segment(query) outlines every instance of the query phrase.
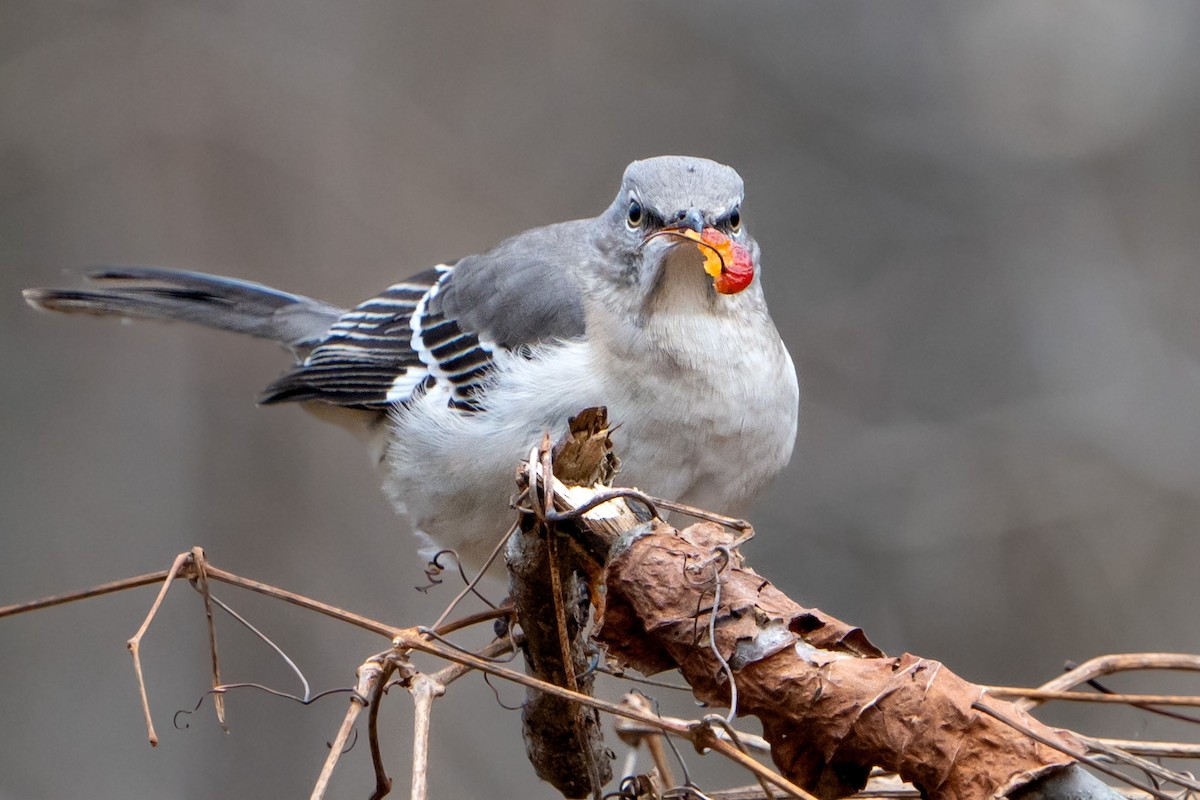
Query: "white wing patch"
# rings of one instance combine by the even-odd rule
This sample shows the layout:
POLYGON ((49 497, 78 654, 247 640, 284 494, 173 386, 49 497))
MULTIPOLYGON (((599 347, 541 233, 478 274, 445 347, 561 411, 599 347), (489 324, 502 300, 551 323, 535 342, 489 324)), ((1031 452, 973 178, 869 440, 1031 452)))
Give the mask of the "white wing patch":
POLYGON ((315 400, 342 406, 382 410, 411 401, 418 394, 437 390, 450 407, 469 413, 480 409, 476 397, 493 369, 494 344, 462 330, 456 320, 444 316, 436 299, 439 292, 453 276, 454 266, 444 263, 395 285, 339 317, 303 362, 268 388, 262 403, 315 400))
POLYGON ((412 316, 412 348, 426 367, 429 377, 449 388, 449 405, 462 411, 478 411, 479 407, 476 397, 494 367, 493 356, 497 346, 473 332, 463 331, 456 321, 448 318, 441 312, 437 297, 445 283, 451 279, 452 272, 446 272, 419 302, 412 316))
POLYGON ((389 404, 402 403, 412 398, 414 392, 426 381, 426 375, 418 370, 406 369, 396 376, 385 396, 385 400, 389 404))
POLYGON ((304 361, 267 388, 263 403, 313 400, 343 406, 382 410, 409 399, 429 377, 427 368, 412 348, 412 315, 419 303, 439 280, 454 268, 448 264, 438 266, 396 284, 341 316, 329 329, 304 361))

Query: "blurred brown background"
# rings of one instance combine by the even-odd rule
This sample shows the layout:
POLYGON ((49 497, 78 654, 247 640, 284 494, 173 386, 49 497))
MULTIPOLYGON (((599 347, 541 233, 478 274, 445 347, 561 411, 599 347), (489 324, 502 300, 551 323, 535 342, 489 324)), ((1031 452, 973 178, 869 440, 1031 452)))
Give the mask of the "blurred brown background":
MULTIPOLYGON (((437 260, 478 251, 525 227, 596 213, 609 202, 628 160, 669 151, 709 156, 738 167, 748 184, 745 220, 763 245, 771 307, 801 372, 804 396, 800 442, 791 466, 758 507, 751 559, 793 595, 862 625, 883 648, 932 656, 975 679, 1016 685, 1052 677, 1067 659, 1137 649, 1196 650, 1200 639, 1196 569, 1200 553, 1200 6, 1185 2, 676 3, 432 2, 2 2, 0 17, 0 604, 166 567, 177 552, 200 543, 221 566, 396 623, 429 622, 452 592, 419 595, 422 570, 356 441, 292 408, 255 409, 255 393, 287 365, 272 345, 195 329, 36 316, 17 294, 24 286, 75 283, 72 271, 102 263, 165 265, 231 274, 348 305, 437 260)), ((0 798, 306 796, 345 706, 340 697, 305 708, 249 692, 230 698, 231 736, 217 730, 209 703, 178 732, 170 715, 199 699, 207 678, 202 612, 186 587, 170 597, 144 648, 161 746, 146 746, 125 644, 154 596, 148 588, 0 623, 0 798)), ((517 714, 500 709, 478 677, 458 683, 435 711, 435 797, 553 796, 524 764, 517 714)), ((385 642, 229 589, 220 592, 301 661, 316 689, 351 683, 353 667, 385 642)), ((294 686, 282 666, 242 631, 222 625, 225 678, 294 686)), ((402 797, 409 744, 408 700, 394 696, 384 714, 389 763, 402 797)), ((366 797, 372 780, 364 742, 336 775, 336 797, 366 797)), ((1140 717, 1108 717, 1123 735, 1169 736, 1140 717)))

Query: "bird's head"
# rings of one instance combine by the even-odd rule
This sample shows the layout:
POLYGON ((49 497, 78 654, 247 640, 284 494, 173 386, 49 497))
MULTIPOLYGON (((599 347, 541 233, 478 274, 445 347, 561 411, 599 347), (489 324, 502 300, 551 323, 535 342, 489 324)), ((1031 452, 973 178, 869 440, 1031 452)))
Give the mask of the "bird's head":
POLYGON ((641 285, 649 298, 668 286, 670 291, 703 290, 708 297, 739 294, 753 283, 758 259, 758 246, 746 231, 740 215, 744 191, 742 179, 733 168, 705 159, 679 156, 663 156, 634 162, 626 169, 618 195, 603 217, 612 263, 621 266, 624 279, 641 285))

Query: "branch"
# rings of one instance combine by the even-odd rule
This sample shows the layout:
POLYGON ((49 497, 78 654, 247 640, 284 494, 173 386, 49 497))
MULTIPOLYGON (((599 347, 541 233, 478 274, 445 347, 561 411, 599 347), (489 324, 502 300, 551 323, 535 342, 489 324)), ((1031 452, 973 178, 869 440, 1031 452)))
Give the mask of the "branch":
POLYGON ((334 769, 345 749, 345 745, 362 709, 366 707, 369 698, 385 675, 390 673, 389 661, 392 653, 386 652, 370 658, 359 667, 355 693, 351 699, 350 706, 336 735, 330 746, 330 751, 323 765, 309 800, 323 800, 334 769))
MULTIPOLYGON (((1200 756, 1200 745, 1091 739, 1048 728, 1030 717, 1023 707, 1048 699, 1130 704, 1155 710, 1154 705, 1200 705, 1196 696, 1082 693, 1071 688, 1105 674, 1132 669, 1200 670, 1200 655, 1134 654, 1097 658, 1036 689, 978 686, 955 675, 939 663, 908 654, 888 659, 856 628, 795 603, 747 566, 737 548, 753 531, 745 522, 604 485, 614 465, 602 414, 592 415, 552 452, 545 442, 521 468, 521 512, 508 553, 515 608, 493 609, 442 625, 455 603, 430 627, 398 628, 210 566, 199 548, 178 556, 170 569, 65 595, 0 608, 0 617, 157 582, 164 583, 143 625, 130 641, 150 739, 155 743, 138 648, 174 578, 189 578, 205 599, 214 683, 220 683, 210 604, 224 605, 207 591, 209 579, 256 591, 393 638, 392 648, 361 665, 353 698, 312 793, 321 798, 362 709, 370 707, 369 732, 378 798, 392 789, 378 750, 377 717, 390 675, 397 674, 415 703, 412 797, 421 799, 427 791, 428 738, 434 700, 459 676, 478 669, 530 689, 525 732, 534 767, 570 795, 599 794, 609 768, 598 726, 600 712, 634 721, 622 733, 643 736, 651 749, 674 736, 742 765, 760 781, 759 789, 708 795, 774 797, 776 790, 806 800, 831 800, 862 790, 873 768, 885 767, 916 788, 874 784, 863 796, 972 800, 1006 796, 1021 800, 1110 800, 1117 793, 1079 767, 1087 763, 1159 798, 1174 798, 1159 782, 1200 792, 1200 783, 1142 757, 1200 756), (594 645, 587 637, 588 598, 598 607, 596 638, 616 658, 646 674, 678 668, 700 701, 732 708, 728 718, 712 715, 696 722, 663 717, 633 703, 619 705, 590 696, 594 645), (523 634, 473 655, 442 638, 452 630, 516 613, 523 634), (438 656, 452 665, 426 676, 407 661, 411 650, 438 656), (490 656, 519 645, 525 649, 528 675, 504 667, 490 656), (728 722, 738 715, 755 715, 763 722, 763 740, 735 731, 728 722), (708 520, 679 531, 658 517, 659 508, 708 520), (1154 785, 1142 785, 1113 771, 1104 760, 1142 769, 1154 785), (751 758, 747 749, 768 745, 780 773, 751 758), (560 477, 585 484, 567 487, 560 477)), ((698 793, 684 772, 684 785, 657 794, 698 793)), ((670 784, 660 745, 656 763, 670 784)))
MULTIPOLYGON (((678 667, 701 701, 728 706, 732 690, 721 661, 727 663, 736 680, 739 713, 760 717, 776 763, 786 777, 824 798, 842 797, 863 788, 872 765, 895 771, 933 800, 1000 796, 1047 773, 1072 765, 1077 760, 971 708, 985 690, 954 675, 940 663, 908 655, 886 659, 855 630, 791 601, 728 549, 735 537, 713 523, 699 523, 681 531, 657 521, 645 532, 622 545, 609 563, 607 605, 597 636, 615 656, 646 673, 678 667)), ((1083 744, 1046 727, 999 699, 990 701, 1069 752, 1084 752, 1083 744)))
MULTIPOLYGON (((1078 665, 1034 691, 1013 691, 1026 699, 1018 700, 1015 704, 1024 709, 1028 709, 1047 699, 1080 699, 1075 697, 1064 697, 1071 688, 1105 675, 1134 670, 1165 670, 1200 671, 1200 656, 1191 654, 1167 653, 1132 653, 1100 656, 1078 665)), ((1098 696, 1088 695, 1089 699, 1098 696)), ((1150 700, 1146 702, 1163 702, 1150 700)))
MULTIPOLYGON (((468 668, 473 669, 610 714, 657 727, 665 732, 685 739, 698 746, 706 746, 737 761, 742 755, 737 748, 715 736, 706 735, 707 725, 702 722, 682 724, 628 707, 579 693, 500 666, 484 658, 428 639, 422 628, 404 630, 394 641, 394 647, 401 652, 412 650, 437 656, 468 668)), ((751 759, 744 765, 757 777, 762 778, 792 797, 813 800, 813 796, 774 771, 751 759)))
MULTIPOLYGON (((524 550, 539 539, 519 536, 510 546, 509 564, 519 620, 542 628, 529 637, 545 641, 542 658, 531 652, 526 661, 556 661, 559 675, 540 673, 577 696, 572 653, 582 622, 565 620, 554 545, 555 523, 574 536, 582 552, 604 569, 596 638, 612 655, 646 674, 678 668, 702 702, 731 707, 725 726, 737 713, 759 716, 777 764, 789 780, 825 798, 838 798, 862 789, 873 766, 893 770, 933 800, 964 800, 1005 795, 1070 768, 1087 757, 1084 743, 1064 732, 1052 731, 1002 699, 977 707, 985 688, 963 681, 937 662, 908 655, 888 660, 855 628, 793 602, 746 566, 736 548, 752 533, 742 521, 703 522, 680 532, 658 519, 653 500, 638 495, 655 519, 647 525, 633 525, 627 505, 605 486, 564 487, 555 479, 546 442, 520 471, 518 484, 530 502, 522 528, 547 537, 550 565, 542 552, 528 559, 524 550), (551 627, 538 599, 552 597, 557 624, 551 627), (527 559, 539 564, 532 574, 521 573, 527 559), (536 585, 537 575, 549 574, 549 585, 536 585), (554 653, 551 630, 558 634, 558 653, 554 653), (517 592, 534 585, 532 594, 522 598, 517 592)), ((586 456, 608 455, 603 409, 590 429, 572 419, 571 436, 558 451, 583 442, 594 446, 569 462, 592 484, 602 471, 589 465, 586 456)), ((758 763, 716 736, 711 725, 693 732, 693 743, 719 751, 741 763, 758 763)), ((559 734, 568 754, 588 753, 581 740, 559 734)), ((531 761, 542 775, 539 755, 530 746, 531 761)))
MULTIPOLYGON (((170 569, 105 583, 86 589, 0 607, 0 618, 33 611, 180 578, 194 579, 197 575, 192 550, 178 556, 170 569)), ((209 579, 240 587, 308 609, 392 639, 401 629, 275 586, 243 577, 207 564, 206 571, 209 579)))
MULTIPOLYGON (((590 697, 596 679, 588 663, 601 655, 587 635, 589 597, 595 593, 590 585, 598 567, 552 523, 556 503, 554 482, 546 480, 556 472, 572 482, 592 485, 611 478, 614 466, 604 409, 589 409, 569 421, 569 433, 552 451, 547 435, 528 461, 524 480, 529 508, 521 515, 519 529, 510 541, 506 554, 510 594, 525 641, 522 646, 527 674, 590 697)), ((522 708, 523 733, 527 755, 537 775, 568 797, 600 796, 601 788, 612 778, 611 753, 605 748, 598 711, 560 697, 530 689, 522 708)))

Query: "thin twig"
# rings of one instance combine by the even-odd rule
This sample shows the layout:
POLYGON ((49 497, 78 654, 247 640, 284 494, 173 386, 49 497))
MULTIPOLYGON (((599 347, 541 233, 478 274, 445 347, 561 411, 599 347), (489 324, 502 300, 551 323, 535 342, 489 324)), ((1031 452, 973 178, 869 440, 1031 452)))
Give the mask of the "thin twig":
POLYGON ((159 583, 166 579, 170 573, 168 569, 101 584, 87 589, 50 596, 26 602, 0 607, 0 618, 52 607, 94 597, 159 583))
POLYGON ((431 676, 418 673, 410 682, 409 691, 413 698, 414 706, 414 718, 413 765, 411 779, 411 792, 410 796, 412 800, 426 800, 428 785, 429 737, 432 716, 431 714, 433 701, 445 693, 445 686, 431 676))
POLYGON ((693 518, 717 523, 723 526, 740 532, 753 531, 753 526, 745 519, 735 518, 709 511, 693 506, 650 495, 646 495, 656 507, 672 512, 681 513, 693 518))
POLYGON ((1099 761, 1040 734, 1021 722, 980 701, 975 701, 971 707, 991 716, 1041 744, 1063 753, 1094 769, 1124 782, 1161 800, 1178 800, 1171 795, 1163 792, 1152 786, 1139 782, 1099 761))
MULTIPOLYGON (((459 663, 452 663, 438 671, 430 674, 431 678, 444 686, 447 686, 475 669, 471 666, 459 663)), ((511 638, 494 640, 476 653, 480 658, 495 658, 509 652, 515 652, 519 644, 511 638)))
MULTIPOLYGON (((212 600, 207 579, 207 559, 203 548, 196 546, 191 551, 194 574, 191 583, 202 596, 205 614, 211 665, 212 685, 214 689, 222 685, 212 600)), ((214 710, 219 724, 224 731, 228 732, 225 714, 225 699, 223 693, 215 693, 213 699, 214 710)))
MULTIPOLYGON (((615 724, 619 733, 634 736, 642 736, 661 731, 661 726, 648 726, 641 723, 628 720, 620 720, 615 724)), ((772 751, 769 743, 762 737, 738 729, 737 734, 743 745, 747 748, 763 754, 768 754, 772 751)), ((660 717, 669 723, 673 723, 685 726, 690 722, 681 718, 669 716, 660 717)), ((718 737, 726 739, 729 735, 723 729, 719 728, 714 731, 718 737)))
POLYGON ((310 800, 323 800, 333 772, 345 748, 345 744, 361 710, 365 707, 366 700, 372 693, 384 670, 383 663, 393 655, 390 651, 373 657, 359 666, 356 693, 352 696, 349 707, 337 734, 330 746, 330 751, 323 765, 310 796, 310 800))
MULTIPOLYGON (((674 741, 670 736, 662 736, 663 740, 670 749, 676 760, 683 774, 683 783, 687 786, 694 786, 686 761, 679 750, 674 741)), ((648 695, 642 695, 652 703, 655 716, 660 718, 662 717, 660 705, 657 699, 648 695)), ((691 721, 685 721, 685 727, 690 727, 691 721)))
MULTIPOLYGON (((473 669, 457 664, 452 664, 430 675, 421 674, 394 654, 384 660, 384 672, 376 681, 370 700, 371 705, 368 717, 370 747, 376 779, 376 788, 370 800, 379 800, 387 795, 392 787, 392 781, 386 774, 379 746, 378 732, 378 718, 382 697, 388 687, 387 678, 398 669, 403 671, 403 676, 398 682, 407 688, 414 700, 415 716, 414 720, 413 771, 411 778, 411 799, 423 800, 427 793, 429 747, 432 701, 443 694, 446 686, 473 669)), ((508 650, 515 650, 516 644, 510 639, 497 639, 481 650, 480 656, 494 657, 508 650)))
POLYGON ((476 574, 464 587, 446 607, 431 627, 437 629, 444 622, 447 617, 469 593, 476 593, 476 587, 496 559, 520 524, 515 521, 496 544, 482 566, 476 574))
POLYGON ((773 785, 794 797, 814 800, 813 796, 769 768, 737 750, 734 746, 721 740, 713 734, 697 734, 687 726, 676 726, 652 715, 629 709, 608 701, 575 692, 512 670, 501 667, 475 655, 455 650, 425 638, 419 630, 409 628, 394 639, 394 646, 401 650, 415 650, 437 656, 503 678, 512 682, 588 706, 603 712, 636 720, 659 728, 670 734, 695 742, 698 737, 703 739, 702 746, 712 749, 741 764, 757 776, 765 777, 773 785))
POLYGON ((246 578, 210 565, 207 569, 209 579, 215 580, 269 596, 308 609, 392 639, 403 629, 380 622, 275 586, 246 578))
POLYGON ((795 797, 805 800, 818 800, 815 796, 792 783, 729 743, 716 736, 710 727, 704 725, 696 726, 700 746, 707 747, 744 767, 758 778, 765 780, 795 797))
POLYGON ((690 692, 693 690, 688 686, 643 677, 630 674, 628 672, 611 669, 597 664, 596 671, 614 678, 644 685, 677 691, 690 692))
MULTIPOLYGON (((89 598, 154 584, 178 577, 192 576, 191 553, 187 552, 176 558, 172 569, 158 571, 102 584, 86 589, 42 598, 32 601, 0 607, 0 618, 51 607, 89 598)), ((312 610, 392 639, 401 629, 271 585, 243 577, 207 564, 207 574, 210 579, 237 586, 312 610)))
MULTIPOLYGON (((140 628, 126 644, 133 659, 136 678, 150 746, 157 746, 158 738, 152 720, 140 654, 140 644, 176 577, 186 577, 198 581, 201 574, 209 578, 283 600, 381 634, 391 636, 400 630, 376 621, 271 585, 251 580, 212 566, 207 561, 201 548, 177 555, 172 565, 163 575, 163 583, 157 596, 140 628)), ((210 622, 210 649, 213 661, 214 679, 219 687, 219 665, 216 652, 215 632, 211 627, 211 606, 205 603, 210 622)), ((218 718, 224 726, 222 693, 217 692, 213 698, 218 710, 218 718)), ((78 596, 93 596, 99 592, 90 590, 78 596)), ((26 603, 26 610, 32 610, 32 606, 26 603)), ((44 602, 39 607, 54 604, 44 602)))
MULTIPOLYGON (((1193 715, 1148 704, 1134 703, 1132 706, 1163 717, 1193 724, 1200 724, 1200 716, 1193 715)), ((1095 679, 1089 679, 1087 684, 1099 692, 1105 694, 1117 694, 1095 679)))
POLYGON ((670 769, 664 742, 666 736, 659 731, 646 736, 643 740, 664 785, 674 785, 674 779, 670 769))
POLYGON ((1200 758, 1200 744, 1106 738, 1092 738, 1087 741, 1095 741, 1112 747, 1116 747, 1135 755, 1152 758, 1200 758))
POLYGON ((296 676, 303 687, 303 695, 302 702, 307 704, 311 698, 311 687, 305 676, 298 666, 286 653, 282 648, 246 619, 216 596, 210 593, 210 597, 214 603, 276 653, 296 676))
POLYGON ((498 607, 477 612, 438 626, 434 626, 440 635, 446 635, 485 622, 503 619, 511 619, 515 612, 511 603, 505 603, 498 607))
MULTIPOLYGON (((653 762, 664 785, 671 786, 676 784, 670 769, 663 743, 664 736, 661 727, 644 725, 619 717, 613 724, 619 738, 634 747, 644 743, 650 753, 653 762)), ((623 699, 623 704, 647 713, 653 713, 654 709, 649 699, 643 694, 637 691, 630 691, 623 699)))
MULTIPOLYGON (((472 654, 472 652, 463 646, 457 644, 429 628, 422 626, 418 626, 415 630, 427 637, 431 640, 437 642, 450 649, 467 654, 472 654)), ((488 658, 488 660, 497 663, 507 663, 512 661, 515 657, 515 649, 502 658, 488 658)))
MULTIPOLYGON (((1039 687, 1041 691, 1053 691, 1066 690, 1101 676, 1125 671, 1162 669, 1169 670, 1200 671, 1200 655, 1173 653, 1134 653, 1130 654, 1112 654, 1092 658, 1039 687)), ((1028 694, 1014 703, 1021 709, 1028 710, 1044 699, 1061 699, 1028 694)))
POLYGON ((1162 705, 1195 706, 1200 707, 1200 696, 1194 695, 1121 694, 1109 694, 1024 688, 1020 687, 988 686, 985 691, 993 697, 1014 697, 1041 700, 1057 700, 1098 703, 1137 705, 1151 704, 1162 705))
MULTIPOLYGON (((546 527, 547 560, 556 624, 556 630, 566 687, 571 691, 578 692, 579 687, 572 657, 571 643, 568 631, 561 576, 559 567, 558 532, 552 527, 546 527)), ((573 725, 581 753, 587 765, 593 796, 599 800, 602 782, 589 745, 582 708, 572 704, 568 709, 573 718, 573 725)), ((550 475, 549 438, 547 434, 543 449, 543 475, 550 475)), ((553 512, 553 493, 548 483, 546 494, 547 512, 553 512)))
POLYGON ((1171 782, 1196 792, 1200 791, 1200 783, 1190 776, 1166 768, 1154 762, 1107 743, 1088 737, 1077 734, 1092 751, 1101 753, 1119 762, 1127 764, 1141 770, 1151 777, 1167 782, 1171 782))
POLYGON ((182 568, 192 557, 191 552, 178 554, 167 572, 161 588, 148 614, 136 633, 127 641, 127 647, 131 653, 149 740, 152 747, 157 745, 158 739, 152 720, 140 657, 140 643, 163 601, 173 581, 180 573, 182 568))
POLYGON ((543 433, 543 437, 539 449, 539 458, 541 466, 543 501, 543 513, 541 518, 544 522, 554 511, 554 494, 552 447, 549 431, 543 433))
POLYGON ((369 701, 368 722, 368 739, 376 783, 376 787, 369 800, 379 800, 391 792, 392 780, 386 773, 378 736, 378 716, 383 695, 386 690, 388 678, 402 665, 396 658, 388 658, 383 661, 381 673, 375 680, 369 701))
MULTIPOLYGON (((742 743, 737 731, 729 721, 719 715, 713 714, 705 716, 701 721, 712 730, 717 730, 712 726, 720 726, 732 742, 742 754, 748 757, 747 749, 742 743)), ((759 776, 758 781, 768 800, 775 800, 774 795, 765 779, 759 776)))

